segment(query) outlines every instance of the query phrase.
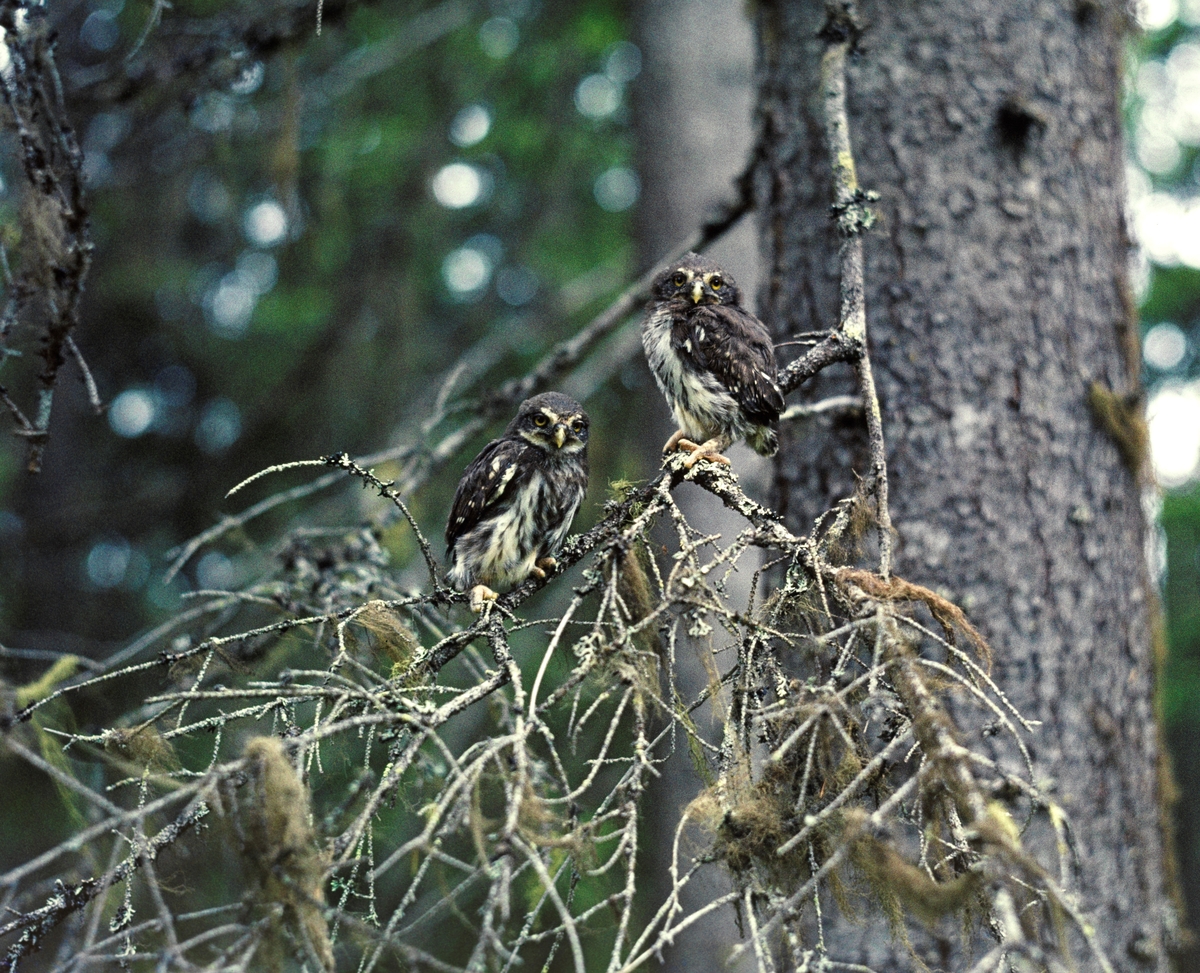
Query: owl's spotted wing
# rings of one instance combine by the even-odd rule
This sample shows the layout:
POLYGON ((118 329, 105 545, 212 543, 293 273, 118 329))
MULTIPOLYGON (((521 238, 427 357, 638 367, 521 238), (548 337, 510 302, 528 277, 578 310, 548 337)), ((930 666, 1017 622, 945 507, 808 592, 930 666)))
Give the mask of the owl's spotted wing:
POLYGON ((699 307, 690 319, 690 325, 673 335, 673 342, 681 356, 690 360, 698 369, 710 372, 736 399, 750 421, 763 425, 775 422, 784 408, 783 396, 777 383, 777 366, 770 336, 762 322, 741 308, 729 305, 711 305, 699 307))
POLYGON ((454 496, 445 535, 448 548, 452 548, 459 537, 469 532, 511 498, 524 480, 528 478, 533 466, 525 454, 533 448, 520 439, 507 437, 491 441, 469 465, 461 477, 454 496))

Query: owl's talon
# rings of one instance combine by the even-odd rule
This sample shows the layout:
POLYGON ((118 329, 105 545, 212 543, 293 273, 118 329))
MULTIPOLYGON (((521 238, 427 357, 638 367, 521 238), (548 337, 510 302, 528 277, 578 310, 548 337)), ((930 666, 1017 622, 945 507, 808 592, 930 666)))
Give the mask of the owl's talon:
POLYGON ((544 580, 547 576, 546 570, 535 564, 530 570, 530 576, 539 580, 544 580))
POLYGON ((547 556, 538 559, 535 566, 545 572, 550 572, 556 569, 558 564, 557 559, 551 556, 547 556))
POLYGON ((716 463, 731 466, 731 461, 720 452, 731 445, 731 438, 719 435, 708 440, 691 450, 691 455, 685 459, 684 464, 685 468, 690 469, 703 458, 716 463))
POLYGON ((677 430, 668 440, 661 451, 665 454, 677 449, 691 450, 696 448, 696 444, 686 438, 686 433, 682 430, 677 430))
POLYGON ((484 611, 485 607, 489 607, 499 596, 497 592, 484 585, 480 584, 471 588, 469 594, 469 602, 470 608, 474 613, 479 614, 484 611))
POLYGON ((729 458, 717 452, 708 452, 698 447, 685 459, 683 464, 685 468, 690 469, 701 460, 707 460, 719 464, 727 466, 732 466, 731 462, 729 458))

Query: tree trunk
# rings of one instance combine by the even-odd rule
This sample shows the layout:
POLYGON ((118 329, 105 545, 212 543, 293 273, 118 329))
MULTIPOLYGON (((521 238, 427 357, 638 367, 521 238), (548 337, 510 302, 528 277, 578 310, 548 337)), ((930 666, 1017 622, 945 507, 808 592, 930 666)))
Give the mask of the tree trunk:
MULTIPOLYGON (((850 126, 861 186, 878 191, 878 226, 866 238, 866 298, 871 350, 882 405, 897 548, 895 574, 956 599, 992 643, 997 682, 1027 718, 1044 721, 1030 739, 1037 769, 1071 819, 1079 849, 1078 902, 1117 969, 1165 970, 1174 915, 1169 840, 1165 837, 1152 639, 1153 598, 1146 563, 1138 425, 1126 398, 1137 393, 1136 325, 1128 292, 1120 99, 1124 12, 1116 3, 958 0, 910 4, 864 0, 859 11, 866 30, 849 74, 850 126)), ((836 244, 817 84, 824 5, 811 0, 765 5, 759 22, 766 157, 757 189, 769 275, 762 306, 779 339, 834 326, 837 312, 836 244)), ((775 497, 799 531, 867 472, 860 422, 784 428, 775 497)), ((857 927, 827 918, 826 939, 833 957, 890 970, 914 965, 878 916, 857 927)), ((932 941, 917 947, 931 967, 963 969, 970 962, 932 941)), ((812 399, 834 388, 837 380, 825 377, 792 399, 812 399)), ((1079 952, 1080 969, 1097 969, 1092 957, 1079 952)))

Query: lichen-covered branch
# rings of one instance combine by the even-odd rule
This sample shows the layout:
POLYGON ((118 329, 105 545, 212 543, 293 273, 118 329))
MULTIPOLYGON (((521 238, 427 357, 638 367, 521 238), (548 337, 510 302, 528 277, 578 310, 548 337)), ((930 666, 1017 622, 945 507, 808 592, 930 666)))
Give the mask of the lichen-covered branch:
MULTIPOLYGON (((164 690, 142 700, 138 725, 88 734, 64 727, 48 738, 33 735, 32 715, 51 720, 46 694, 5 731, 28 736, 10 751, 58 780, 75 772, 71 755, 102 757, 111 769, 106 794, 72 786, 105 820, 0 880, 14 914, 2 930, 14 959, 37 947, 52 928, 78 936, 120 881, 154 905, 148 920, 120 911, 121 949, 181 970, 202 961, 234 968, 248 956, 307 956, 311 968, 378 967, 388 955, 443 968, 539 966, 561 946, 573 968, 641 969, 701 922, 741 922, 747 950, 763 968, 840 968, 821 943, 817 907, 885 909, 899 937, 909 923, 970 921, 1001 936, 1001 955, 1060 957, 1075 934, 1088 942, 1087 919, 1050 874, 1069 874, 1059 863, 1036 863, 1021 847, 1021 822, 1062 818, 1033 775, 1002 769, 971 733, 954 726, 942 698, 949 693, 991 715, 1011 709, 986 674, 987 648, 960 610, 922 586, 838 562, 828 553, 866 528, 843 504, 799 537, 772 510, 748 496, 729 468, 670 457, 657 478, 615 496, 598 525, 568 542, 557 574, 505 593, 488 616, 475 618, 429 576, 428 545, 415 537, 413 565, 426 587, 404 588, 367 531, 291 537, 279 549, 277 570, 241 591, 205 596, 223 608, 220 632, 55 691, 60 708, 82 687, 158 672, 164 690), (177 906, 159 890, 163 869, 139 850, 82 894, 54 892, 54 877, 76 890, 119 828, 188 840, 170 821, 203 798, 211 821, 241 849, 258 906, 237 914, 220 897, 177 906), (690 753, 704 790, 680 818, 667 899, 650 902, 637 874, 647 780, 680 747, 690 753), (672 495, 686 479, 740 515, 745 527, 731 537, 706 536, 689 524, 672 495), (786 568, 781 583, 760 603, 730 604, 724 585, 757 546, 786 568), (674 647, 685 632, 710 656, 712 683, 690 699, 675 684, 674 647), (710 868, 730 872, 738 891, 688 909, 683 890, 710 868), (431 932, 454 911, 480 916, 474 936, 438 937, 431 932), (191 934, 185 925, 201 906, 221 918, 209 940, 191 934), (657 525, 677 538, 672 550, 646 543, 657 525), (1022 917, 1015 940, 1001 908, 1009 901, 1022 917), (720 717, 706 729, 696 715, 706 705, 720 717), (66 742, 51 769, 47 739, 66 742), (578 565, 570 593, 561 576, 578 565)), ((113 940, 95 937, 53 968, 65 971, 106 964, 113 940)), ((1020 765, 1029 759, 1018 714, 994 723, 1020 765)), ((395 504, 394 488, 342 457, 329 463, 375 487, 383 503, 395 504)))
POLYGON ((840 235, 840 306, 838 326, 816 345, 781 371, 779 384, 786 394, 831 364, 842 362, 854 364, 866 422, 871 468, 868 486, 875 499, 875 516, 878 528, 879 570, 884 579, 890 574, 892 558, 892 530, 889 508, 886 451, 880 407, 869 354, 864 292, 862 234, 872 226, 875 218, 868 205, 879 197, 874 192, 861 189, 857 181, 846 103, 846 60, 857 44, 862 31, 854 0, 827 0, 825 25, 820 35, 826 43, 820 70, 826 147, 831 166, 834 200, 831 207, 840 235))
POLYGON ((12 271, 5 256, 5 283, 8 301, 0 331, 0 363, 6 355, 14 321, 28 321, 39 336, 42 367, 39 373, 35 408, 22 410, 6 391, 0 394, 16 425, 15 434, 26 440, 26 469, 38 473, 50 433, 50 423, 60 371, 69 353, 77 360, 94 405, 99 405, 93 381, 71 332, 79 325, 79 306, 92 254, 82 170, 83 158, 63 102, 62 87, 54 60, 54 38, 43 6, 8 0, 0 5, 0 20, 8 62, 0 77, 0 90, 16 135, 25 183, 21 186, 26 224, 21 266, 12 271))

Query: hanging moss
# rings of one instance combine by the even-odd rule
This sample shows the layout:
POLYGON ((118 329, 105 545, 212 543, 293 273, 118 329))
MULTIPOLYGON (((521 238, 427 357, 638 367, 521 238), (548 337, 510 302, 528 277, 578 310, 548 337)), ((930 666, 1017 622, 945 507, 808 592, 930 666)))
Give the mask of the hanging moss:
POLYGON ((79 659, 73 655, 63 655, 38 679, 25 685, 16 688, 14 703, 17 710, 23 709, 33 703, 38 702, 51 694, 59 684, 74 675, 79 665, 79 659))
POLYGON ((875 890, 883 896, 894 897, 907 909, 923 921, 931 924, 943 916, 963 911, 971 904, 981 885, 981 878, 976 872, 965 872, 948 881, 937 881, 925 871, 907 860, 891 845, 870 836, 862 836, 854 841, 851 858, 875 890))
POLYGON ((890 601, 915 601, 924 603, 941 627, 949 643, 956 644, 955 629, 962 631, 976 648, 979 655, 989 670, 992 662, 992 651, 987 641, 967 619, 962 609, 942 596, 925 587, 894 576, 886 580, 871 572, 860 569, 843 568, 837 571, 836 576, 839 583, 852 583, 874 598, 890 601))
POLYGON ((105 750, 140 768, 156 771, 178 770, 180 762, 173 746, 151 722, 132 728, 116 728, 105 735, 105 750))
POLYGON ((269 910, 271 934, 267 954, 273 957, 275 968, 283 968, 285 931, 328 972, 335 967, 328 926, 323 913, 325 857, 318 847, 310 819, 309 795, 289 759, 282 741, 273 737, 257 737, 248 741, 243 751, 253 788, 253 799, 243 811, 244 858, 255 885, 256 901, 269 910))
POLYGON ((760 785, 747 798, 736 803, 723 814, 716 838, 716 852, 734 873, 749 871, 754 866, 760 867, 777 886, 784 887, 800 884, 810 876, 807 847, 797 847, 782 857, 777 851, 796 831, 791 807, 782 801, 779 795, 760 785))
MULTIPOLYGON (((642 541, 618 556, 617 591, 625 610, 627 625, 636 626, 653 613, 657 605, 645 565, 647 556, 642 541)), ((643 626, 631 639, 633 651, 627 661, 631 670, 628 674, 638 691, 638 706, 644 706, 644 698, 648 693, 653 698, 662 699, 659 664, 663 657, 664 648, 657 627, 651 624, 643 626)))
POLYGON ((1149 446, 1149 432, 1144 413, 1144 403, 1140 394, 1119 395, 1096 380, 1088 386, 1087 400, 1093 414, 1099 423, 1113 439, 1127 468, 1137 477, 1141 475, 1146 463, 1149 446))
POLYGON ((878 525, 876 501, 873 493, 868 490, 865 482, 860 478, 856 478, 856 486, 854 495, 839 505, 838 515, 826 536, 829 560, 833 563, 853 563, 863 555, 864 541, 872 529, 878 525))
POLYGON ((393 676, 404 669, 421 648, 421 643, 413 631, 392 609, 382 602, 375 601, 369 603, 354 616, 353 623, 364 631, 365 637, 357 637, 353 628, 348 626, 346 632, 347 641, 365 654, 390 662, 393 676))

